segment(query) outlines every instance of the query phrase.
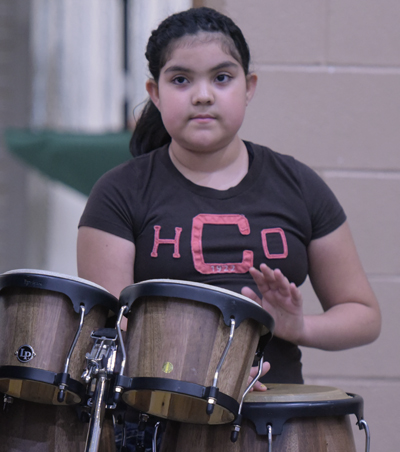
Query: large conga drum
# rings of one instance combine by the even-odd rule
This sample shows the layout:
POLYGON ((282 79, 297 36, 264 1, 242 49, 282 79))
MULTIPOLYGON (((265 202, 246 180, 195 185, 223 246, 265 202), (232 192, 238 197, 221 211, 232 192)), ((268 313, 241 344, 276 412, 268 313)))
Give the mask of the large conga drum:
POLYGON ((124 391, 122 397, 126 404, 153 416, 185 422, 208 424, 220 424, 232 422, 235 418, 248 381, 249 372, 256 354, 263 350, 271 336, 274 324, 272 317, 255 302, 236 293, 204 284, 173 280, 150 280, 128 286, 121 292, 120 303, 129 309, 126 337, 126 376, 118 381, 124 391))
POLYGON ((85 387, 80 378, 86 365, 85 354, 91 350, 93 343, 90 333, 95 329, 104 326, 110 310, 117 313, 119 309, 118 300, 103 288, 85 280, 55 273, 32 270, 15 270, 0 275, 0 392, 13 397, 29 401, 53 405, 72 405, 81 403, 85 393, 85 387))
POLYGON ((247 395, 243 407, 244 418, 238 439, 234 444, 230 439, 230 425, 210 426, 172 422, 168 421, 162 438, 161 452, 185 452, 189 449, 193 452, 281 452, 356 452, 350 420, 350 414, 356 415, 358 422, 363 421, 363 401, 360 396, 346 393, 337 388, 321 386, 269 384, 266 392, 252 392, 247 395))

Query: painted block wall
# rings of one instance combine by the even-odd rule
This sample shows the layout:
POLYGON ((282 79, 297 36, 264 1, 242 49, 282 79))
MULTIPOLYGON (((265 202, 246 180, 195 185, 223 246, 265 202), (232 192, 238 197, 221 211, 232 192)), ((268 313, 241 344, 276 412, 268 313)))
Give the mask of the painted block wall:
MULTIPOLYGON (((342 352, 330 352, 303 348, 303 367, 306 384, 330 385, 362 395, 365 405, 365 417, 371 428, 371 451, 397 452, 400 436, 395 426, 400 398, 400 241, 397 234, 400 229, 400 77, 400 4, 395 0, 376 2, 372 0, 248 0, 245 4, 240 0, 206 0, 203 5, 213 7, 230 16, 241 28, 249 43, 253 59, 253 68, 259 75, 258 92, 249 107, 241 137, 268 146, 281 153, 290 154, 314 168, 333 190, 345 209, 365 271, 380 303, 383 315, 383 326, 380 338, 371 345, 342 352)), ((308 282, 302 287, 308 313, 320 312, 319 304, 308 282)), ((364 451, 364 434, 355 427, 354 432, 358 452, 364 451)))

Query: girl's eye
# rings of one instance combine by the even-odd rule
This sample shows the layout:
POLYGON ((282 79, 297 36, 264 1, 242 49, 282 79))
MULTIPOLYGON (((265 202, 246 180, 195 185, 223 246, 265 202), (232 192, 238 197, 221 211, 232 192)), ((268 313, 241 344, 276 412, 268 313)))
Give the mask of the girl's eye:
POLYGON ((187 83, 187 79, 185 77, 181 76, 178 76, 173 79, 173 83, 178 84, 176 85, 180 85, 186 83, 187 83))
POLYGON ((223 83, 229 81, 231 77, 229 75, 225 74, 220 74, 216 77, 216 81, 220 83, 223 83))

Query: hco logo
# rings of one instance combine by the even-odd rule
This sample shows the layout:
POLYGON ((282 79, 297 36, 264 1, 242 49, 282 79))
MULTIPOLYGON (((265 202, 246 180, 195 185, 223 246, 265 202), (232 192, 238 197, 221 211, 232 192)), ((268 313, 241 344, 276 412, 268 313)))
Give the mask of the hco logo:
POLYGON ((34 358, 36 354, 33 349, 30 345, 24 345, 19 348, 15 353, 15 354, 20 362, 25 363, 29 361, 34 358))

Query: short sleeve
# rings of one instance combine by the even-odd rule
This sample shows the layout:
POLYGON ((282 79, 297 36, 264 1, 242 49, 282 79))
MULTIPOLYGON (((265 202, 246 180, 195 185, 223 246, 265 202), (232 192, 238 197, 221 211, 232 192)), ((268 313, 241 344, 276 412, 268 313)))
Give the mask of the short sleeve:
POLYGON ((346 221, 346 215, 343 208, 334 193, 324 180, 313 170, 304 164, 297 162, 304 199, 306 205, 310 216, 312 227, 312 231, 311 240, 320 238, 332 232, 340 226, 346 221))
POLYGON ((132 207, 127 198, 127 187, 129 187, 128 165, 124 164, 106 173, 97 181, 90 194, 79 223, 79 227, 86 226, 101 230, 128 240, 134 242, 133 224, 131 211, 132 207))

